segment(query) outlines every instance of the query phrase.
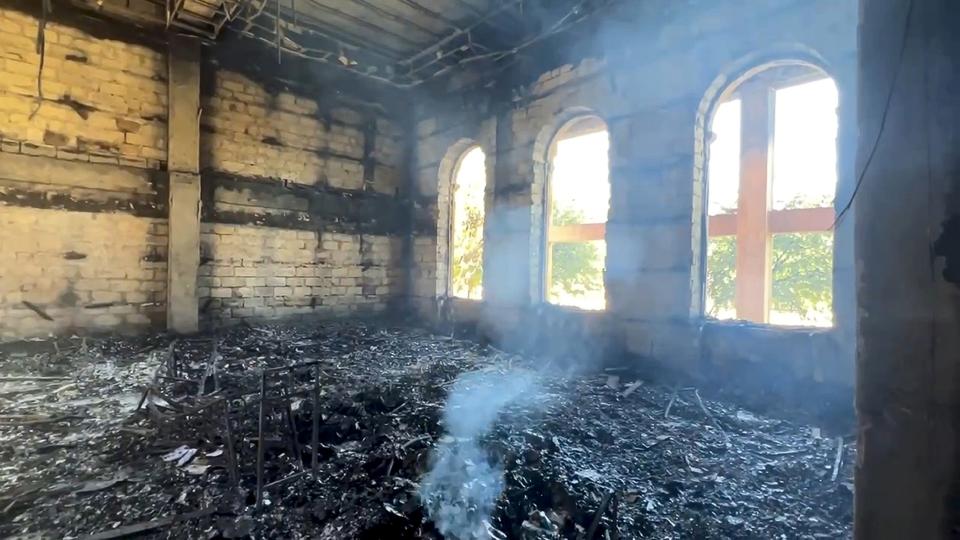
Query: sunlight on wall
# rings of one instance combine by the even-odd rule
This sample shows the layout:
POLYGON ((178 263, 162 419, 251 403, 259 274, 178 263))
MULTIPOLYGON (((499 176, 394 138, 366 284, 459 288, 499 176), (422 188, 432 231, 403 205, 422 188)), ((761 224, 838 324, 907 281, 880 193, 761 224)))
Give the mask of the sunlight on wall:
POLYGON ((452 296, 471 299, 482 299, 483 255, 484 206, 486 180, 485 155, 480 147, 474 147, 464 154, 454 174, 452 196, 450 280, 452 296))

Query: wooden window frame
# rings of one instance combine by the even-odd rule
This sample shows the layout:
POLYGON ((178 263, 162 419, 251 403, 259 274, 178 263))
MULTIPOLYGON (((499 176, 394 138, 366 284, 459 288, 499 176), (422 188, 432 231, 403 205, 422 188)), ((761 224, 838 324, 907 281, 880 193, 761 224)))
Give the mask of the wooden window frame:
POLYGON ((761 79, 747 81, 738 89, 737 96, 741 102, 740 149, 740 170, 738 204, 736 212, 707 216, 708 238, 731 236, 736 237, 735 290, 734 304, 737 319, 766 324, 769 320, 772 285, 772 239, 774 234, 791 233, 814 233, 831 231, 835 217, 834 206, 776 210, 771 209, 772 163, 774 132, 775 90, 824 78, 819 74, 808 76, 775 81, 761 79))

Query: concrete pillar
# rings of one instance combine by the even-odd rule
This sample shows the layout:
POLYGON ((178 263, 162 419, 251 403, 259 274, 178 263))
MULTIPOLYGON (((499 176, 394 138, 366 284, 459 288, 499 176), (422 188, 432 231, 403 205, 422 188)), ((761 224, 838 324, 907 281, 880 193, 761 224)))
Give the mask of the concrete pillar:
POLYGON ((960 354, 960 100, 957 96, 960 80, 960 1, 946 0, 861 0, 859 59, 859 134, 857 171, 862 171, 870 162, 855 201, 855 242, 858 300, 857 404, 859 436, 855 505, 855 535, 857 539, 952 538, 960 533, 960 354), (878 146, 873 148, 885 114, 886 120, 878 146))
POLYGON ((178 333, 189 333, 198 331, 198 302, 196 286, 199 262, 200 187, 199 164, 199 124, 200 44, 197 40, 175 35, 170 42, 168 58, 169 66, 168 164, 169 178, 169 230, 167 304, 167 329, 178 333))

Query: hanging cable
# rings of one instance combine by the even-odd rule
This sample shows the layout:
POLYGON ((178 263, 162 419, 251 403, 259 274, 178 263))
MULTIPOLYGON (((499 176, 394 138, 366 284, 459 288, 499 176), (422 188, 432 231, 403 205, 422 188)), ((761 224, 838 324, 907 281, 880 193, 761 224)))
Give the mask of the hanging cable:
POLYGON ((38 24, 38 29, 36 41, 36 51, 39 56, 39 65, 37 77, 37 93, 36 104, 29 117, 31 121, 39 111, 42 106, 44 99, 42 87, 42 81, 45 59, 45 28, 47 21, 48 15, 52 8, 51 0, 42 0, 42 11, 41 18, 38 24))
POLYGON ((910 25, 913 9, 913 0, 909 0, 907 7, 901 39, 897 62, 895 66, 890 86, 881 115, 879 126, 871 148, 864 162, 863 168, 857 178, 854 189, 846 203, 837 215, 831 227, 834 230, 851 207, 860 190, 865 177, 875 156, 885 129, 886 123, 892 100, 899 77, 908 40, 910 25))

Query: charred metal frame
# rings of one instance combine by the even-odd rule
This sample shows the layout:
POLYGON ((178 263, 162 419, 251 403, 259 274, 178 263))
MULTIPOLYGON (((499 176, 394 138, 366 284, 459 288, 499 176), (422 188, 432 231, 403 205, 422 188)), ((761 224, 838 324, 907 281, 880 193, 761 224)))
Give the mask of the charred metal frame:
POLYGON ((173 340, 167 348, 165 361, 160 364, 155 372, 151 382, 144 390, 135 412, 139 411, 146 407, 148 416, 156 425, 158 432, 162 433, 169 428, 173 432, 179 432, 188 424, 195 425, 197 430, 207 434, 212 439, 222 438, 227 458, 227 468, 231 482, 235 485, 239 485, 239 463, 235 448, 235 440, 228 399, 220 393, 219 386, 216 382, 215 364, 218 356, 218 341, 215 336, 212 340, 212 350, 204 373, 199 381, 185 378, 182 362, 176 352, 178 340, 173 340), (163 380, 183 384, 196 384, 198 388, 196 400, 189 403, 178 402, 162 392, 160 385, 163 380), (161 412, 153 402, 153 397, 159 398, 169 405, 173 412, 161 412), (205 389, 207 378, 213 378, 215 390, 207 395, 205 389))
POLYGON ((247 417, 246 412, 255 404, 258 410, 256 434, 256 506, 262 508, 264 491, 296 480, 307 475, 317 479, 319 466, 320 392, 320 360, 259 370, 259 392, 231 396, 224 394, 219 384, 216 368, 219 340, 213 336, 210 354, 200 379, 187 379, 184 367, 176 351, 179 340, 174 340, 168 345, 165 359, 157 368, 150 384, 146 386, 136 409, 138 412, 146 408, 146 415, 156 427, 158 433, 170 432, 179 433, 188 423, 212 440, 221 439, 225 448, 229 476, 233 485, 239 485, 241 464, 237 451, 237 440, 233 424, 247 417), (279 409, 286 423, 277 430, 287 441, 296 472, 266 483, 265 472, 268 425, 270 418, 279 409), (306 449, 301 446, 293 408, 293 400, 296 396, 311 401, 310 470, 303 467, 306 449), (198 385, 196 396, 179 402, 161 391, 161 382, 198 385), (173 412, 162 411, 154 403, 153 396, 164 401, 173 412), (212 392, 207 392, 207 383, 210 379, 214 382, 212 392))
POLYGON ((363 17, 317 0, 130 0, 121 5, 87 0, 68 0, 74 5, 112 17, 126 19, 136 23, 186 31, 214 42, 225 30, 255 40, 276 49, 280 62, 284 53, 322 63, 401 88, 414 87, 442 75, 459 66, 482 60, 495 64, 529 46, 586 18, 585 6, 589 3, 603 3, 610 0, 570 0, 569 11, 548 28, 536 31, 523 18, 526 0, 501 0, 485 11, 463 0, 454 0, 457 6, 470 15, 470 20, 459 21, 423 5, 416 0, 397 0, 400 4, 450 29, 445 36, 394 10, 365 0, 352 1, 375 17, 363 17), (409 27, 424 39, 404 35, 375 22, 378 18, 409 27), (338 19, 353 26, 353 32, 335 24, 338 19), (327 15, 322 19, 308 14, 307 8, 327 15))
POLYGON ((288 366, 264 369, 260 372, 257 442, 256 475, 256 504, 258 509, 262 507, 264 490, 294 481, 308 474, 316 480, 318 469, 320 370, 320 361, 313 361, 288 366), (279 407, 286 420, 291 451, 299 471, 265 484, 265 456, 266 450, 265 433, 268 429, 267 422, 271 407, 275 409, 279 407), (303 464, 303 450, 299 443, 299 436, 292 408, 292 397, 301 396, 312 401, 311 422, 311 471, 305 470, 303 464), (312 378, 312 382, 297 390, 297 373, 312 378), (269 382, 272 377, 279 377, 279 384, 271 387, 269 382), (269 396, 271 390, 278 391, 279 395, 274 397, 269 396))

